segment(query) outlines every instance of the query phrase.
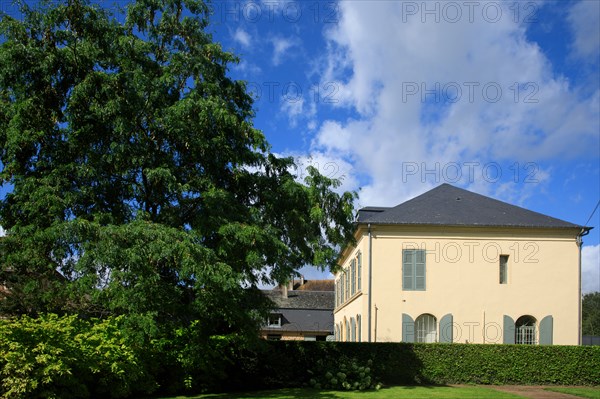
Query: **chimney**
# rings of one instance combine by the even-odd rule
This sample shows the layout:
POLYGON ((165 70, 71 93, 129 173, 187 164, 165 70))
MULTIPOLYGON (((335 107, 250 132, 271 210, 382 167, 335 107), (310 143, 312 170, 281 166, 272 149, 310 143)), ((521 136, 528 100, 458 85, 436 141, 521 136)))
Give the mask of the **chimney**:
POLYGON ((304 277, 303 275, 300 275, 300 286, 304 285, 305 282, 304 277))
POLYGON ((294 289, 294 281, 292 277, 291 281, 288 282, 288 286, 287 288, 291 291, 295 290, 294 289))
POLYGON ((287 298, 288 296, 288 286, 285 284, 281 284, 281 293, 283 298, 287 298))

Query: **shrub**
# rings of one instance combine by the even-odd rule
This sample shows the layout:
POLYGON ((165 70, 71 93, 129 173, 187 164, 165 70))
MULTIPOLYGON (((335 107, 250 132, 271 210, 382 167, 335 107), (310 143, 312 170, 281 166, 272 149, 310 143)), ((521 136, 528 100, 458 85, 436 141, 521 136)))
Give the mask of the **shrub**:
POLYGON ((355 359, 358 365, 366 365, 368 360, 372 360, 371 377, 387 385, 408 384, 507 384, 560 385, 596 385, 600 379, 600 347, 584 346, 549 346, 473 344, 354 343, 282 341, 266 343, 266 351, 258 355, 264 365, 263 372, 247 378, 262 382, 262 388, 286 386, 290 387, 310 384, 311 379, 325 387, 316 373, 320 366, 324 374, 329 371, 334 375, 339 371, 335 366, 342 358, 355 359), (318 363, 322 359, 327 359, 329 370, 324 370, 318 363), (267 381, 262 375, 268 375, 267 381))
POLYGON ((95 396, 110 397, 124 397, 136 391, 150 392, 154 387, 138 360, 137 354, 129 344, 119 328, 120 318, 111 318, 104 320, 82 320, 75 316, 57 316, 50 313, 34 318, 23 316, 19 318, 0 320, 0 377, 2 378, 0 391, 5 398, 83 398, 95 396))
POLYGON ((314 370, 308 370, 308 373, 314 377, 310 379, 310 385, 316 389, 351 390, 364 390, 373 389, 380 390, 381 384, 375 381, 375 379, 372 374, 372 367, 373 363, 370 359, 362 367, 360 363, 357 359, 344 356, 335 362, 327 359, 320 359, 316 361, 314 370))

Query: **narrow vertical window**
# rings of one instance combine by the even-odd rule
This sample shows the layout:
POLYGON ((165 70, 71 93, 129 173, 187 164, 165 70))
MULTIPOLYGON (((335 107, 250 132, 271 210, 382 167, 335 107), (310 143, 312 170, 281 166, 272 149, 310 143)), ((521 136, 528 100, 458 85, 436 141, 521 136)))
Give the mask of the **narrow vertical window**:
POLYGON ((361 315, 357 315, 357 328, 358 330, 357 334, 358 342, 362 342, 361 337, 361 315))
POLYGON ((350 275, 351 281, 351 295, 354 295, 356 291, 356 263, 355 259, 352 259, 350 268, 351 270, 351 277, 350 275))
POLYGON ((507 284, 507 279, 508 281, 507 275, 508 271, 507 269, 508 259, 508 255, 500 255, 499 260, 499 283, 502 284, 507 284))
POLYGON ((361 284, 362 264, 362 256, 361 252, 358 252, 357 259, 357 288, 360 292, 361 288, 361 284))
POLYGON ((349 270, 346 270, 345 275, 345 287, 346 293, 345 297, 346 301, 349 297, 350 295, 350 274, 349 270))
POLYGON ((344 276, 343 273, 340 277, 340 305, 344 303, 345 298, 344 285, 344 276))

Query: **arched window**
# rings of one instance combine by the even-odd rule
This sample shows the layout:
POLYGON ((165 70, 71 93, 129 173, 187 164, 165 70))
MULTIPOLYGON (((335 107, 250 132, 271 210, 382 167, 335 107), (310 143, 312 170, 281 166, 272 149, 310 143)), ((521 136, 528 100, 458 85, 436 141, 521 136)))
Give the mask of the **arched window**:
POLYGON ((532 316, 527 315, 519 317, 515 323, 515 344, 528 344, 533 345, 537 343, 536 324, 536 319, 532 316))
POLYGON ((349 324, 347 320, 344 320, 344 321, 346 328, 346 333, 344 341, 346 342, 350 341, 350 322, 349 324))
POLYGON ((361 331, 361 315, 357 315, 357 340, 358 342, 362 342, 361 331))
POLYGON ((351 331, 350 340, 352 342, 356 342, 356 323, 354 318, 352 317, 350 320, 350 327, 351 331))
POLYGON ((437 319, 433 315, 429 314, 423 314, 416 318, 415 322, 416 342, 428 343, 432 343, 437 342, 437 319))

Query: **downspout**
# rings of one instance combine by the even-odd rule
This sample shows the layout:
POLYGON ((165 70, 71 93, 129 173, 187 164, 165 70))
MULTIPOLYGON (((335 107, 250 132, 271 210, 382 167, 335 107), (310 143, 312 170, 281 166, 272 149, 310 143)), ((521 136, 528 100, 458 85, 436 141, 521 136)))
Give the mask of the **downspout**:
POLYGON ((368 265, 369 274, 368 287, 368 342, 372 342, 372 327, 371 323, 372 317, 371 313, 372 303, 372 238, 371 225, 369 222, 368 227, 369 250, 368 265))
POLYGON ((576 241, 577 245, 579 248, 578 271, 578 345, 582 345, 582 251, 583 241, 582 237, 589 234, 589 230, 583 228, 577 236, 576 241))

